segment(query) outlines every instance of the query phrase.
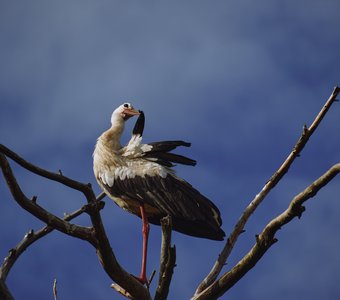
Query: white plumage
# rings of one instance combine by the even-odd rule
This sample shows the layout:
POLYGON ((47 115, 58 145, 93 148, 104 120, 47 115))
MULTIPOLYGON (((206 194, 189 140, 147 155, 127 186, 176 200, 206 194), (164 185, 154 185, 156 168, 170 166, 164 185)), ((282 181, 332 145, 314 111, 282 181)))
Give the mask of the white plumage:
MULTIPOLYGON (((176 176, 172 168, 176 163, 188 165, 195 165, 196 161, 170 152, 180 146, 190 147, 190 143, 182 141, 167 141, 144 144, 142 142, 142 135, 144 127, 144 114, 135 110, 130 103, 124 103, 113 112, 111 119, 111 127, 98 138, 93 155, 93 163, 94 173, 98 183, 108 196, 116 202, 119 206, 143 219, 143 232, 148 233, 147 221, 159 225, 160 219, 167 215, 172 216, 173 229, 188 235, 216 240, 222 240, 225 235, 220 227, 222 223, 219 210, 213 203, 184 180, 176 176), (125 121, 135 115, 139 115, 138 119, 134 128, 132 137, 126 147, 121 147, 120 138, 123 132, 125 121)), ((146 258, 147 234, 144 234, 143 266, 140 278, 143 283, 146 279, 145 270, 146 258)))

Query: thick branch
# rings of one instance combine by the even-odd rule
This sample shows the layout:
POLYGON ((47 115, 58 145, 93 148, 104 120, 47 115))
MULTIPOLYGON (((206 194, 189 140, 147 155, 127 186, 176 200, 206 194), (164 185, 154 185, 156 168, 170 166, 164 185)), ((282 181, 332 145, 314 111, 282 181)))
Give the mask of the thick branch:
POLYGON ((193 298, 193 300, 207 300, 216 299, 222 295, 236 283, 252 268, 253 268, 270 247, 277 241, 275 237, 276 232, 291 221, 295 217, 300 217, 304 210, 303 203, 316 195, 318 191, 330 182, 340 171, 340 164, 336 164, 323 175, 314 182, 292 200, 288 208, 282 213, 267 224, 261 233, 257 237, 256 243, 252 248, 230 271, 226 273, 218 280, 213 283, 213 284, 200 294, 193 298))
MULTIPOLYGON (((27 233, 24 237, 22 241, 13 249, 9 250, 9 255, 5 258, 3 263, 0 269, 0 279, 5 281, 7 277, 9 272, 17 260, 26 249, 31 245, 54 230, 54 228, 48 225, 35 232, 32 230, 27 233)), ((69 221, 75 218, 88 210, 88 206, 92 204, 88 204, 70 214, 67 214, 64 218, 65 221, 69 221)))
POLYGON ((162 233, 162 240, 161 253, 159 281, 154 300, 163 300, 167 299, 168 294, 171 281, 176 261, 176 250, 175 246, 171 247, 171 239, 172 221, 170 215, 161 219, 162 233))
POLYGON ((218 258, 210 272, 198 287, 195 294, 198 294, 210 285, 218 277, 238 238, 244 230, 245 225, 252 214, 269 193, 289 170, 296 157, 298 157, 311 136, 317 128, 320 123, 335 100, 340 91, 340 87, 335 87, 331 95, 316 117, 311 126, 308 128, 304 126, 302 134, 293 149, 284 162, 269 180, 262 189, 250 203, 242 214, 226 243, 218 258))
POLYGON ((97 243, 96 249, 97 255, 101 264, 106 272, 110 277, 114 281, 121 287, 121 290, 125 290, 130 297, 131 295, 131 299, 146 300, 151 299, 149 292, 140 282, 131 275, 124 270, 119 264, 113 252, 104 228, 100 215, 98 211, 93 211, 90 215, 91 219, 95 232, 97 243))
POLYGON ((76 225, 63 220, 49 212, 36 203, 35 198, 31 200, 26 197, 19 186, 8 162, 6 158, 3 154, 0 154, 0 165, 8 186, 15 200, 20 206, 45 223, 64 233, 87 241, 94 245, 96 244, 92 229, 76 225))
MULTIPOLYGON (((33 165, 22 158, 15 153, 4 146, 0 144, 0 165, 5 178, 11 192, 14 198, 19 205, 36 217, 55 229, 72 236, 80 238, 89 242, 96 248, 99 259, 106 273, 116 282, 133 295, 133 299, 150 299, 150 294, 137 280, 123 269, 118 263, 112 250, 101 219, 99 211, 101 208, 99 203, 96 198, 90 185, 78 182, 59 174, 50 172, 33 165), (81 191, 85 196, 87 200, 91 205, 87 207, 87 212, 90 216, 93 228, 87 228, 70 223, 57 217, 44 209, 36 203, 36 197, 31 200, 26 197, 19 186, 4 154, 8 155, 12 159, 26 169, 38 175, 61 183, 73 189, 81 191)), ((101 193, 100 198, 105 197, 101 193)))
MULTIPOLYGON (((100 215, 100 211, 95 207, 88 211, 93 226, 96 242, 96 252, 100 262, 108 276, 119 285, 119 290, 124 291, 125 289, 127 295, 133 299, 143 300, 147 300, 151 299, 149 292, 139 281, 123 269, 118 262, 113 252, 108 238, 100 215)), ((88 198, 88 202, 90 203, 95 201, 95 199, 88 198)), ((93 197, 90 193, 88 197, 93 197)), ((101 193, 100 197, 104 197, 101 193)))
POLYGON ((4 281, 2 280, 0 280, 0 299, 3 300, 14 300, 14 299, 6 285, 4 281))

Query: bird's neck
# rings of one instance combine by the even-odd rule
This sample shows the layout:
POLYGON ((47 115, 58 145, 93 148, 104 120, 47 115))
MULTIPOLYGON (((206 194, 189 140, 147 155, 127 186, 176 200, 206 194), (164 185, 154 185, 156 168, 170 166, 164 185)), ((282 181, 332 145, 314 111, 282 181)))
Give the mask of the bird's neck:
POLYGON ((110 128, 101 135, 98 141, 99 141, 106 146, 107 146, 111 149, 115 150, 119 150, 122 147, 120 143, 120 139, 124 129, 124 123, 123 119, 113 119, 111 128, 110 128))

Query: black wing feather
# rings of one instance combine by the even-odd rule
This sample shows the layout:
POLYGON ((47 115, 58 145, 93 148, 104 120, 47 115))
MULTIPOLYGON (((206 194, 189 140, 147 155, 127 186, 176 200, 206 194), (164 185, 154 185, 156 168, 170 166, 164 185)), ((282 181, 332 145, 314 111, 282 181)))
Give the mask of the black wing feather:
POLYGON ((152 146, 152 148, 151 152, 168 152, 173 150, 177 147, 179 146, 190 147, 191 145, 191 143, 179 140, 175 140, 177 141, 169 141, 153 142, 148 144, 152 146))
POLYGON ((144 130, 145 120, 144 112, 139 110, 139 114, 140 113, 138 118, 133 129, 133 135, 138 135, 142 136, 144 130))
POLYGON ((173 163, 188 165, 192 165, 192 166, 196 165, 196 161, 187 157, 169 152, 180 146, 190 147, 190 143, 178 140, 180 141, 171 141, 155 142, 147 144, 153 147, 150 151, 145 152, 143 157, 147 159, 149 158, 154 161, 160 164, 165 166, 170 167, 174 166, 173 163))
POLYGON ((157 158, 157 161, 162 164, 161 162, 166 163, 167 163, 170 167, 174 165, 171 163, 176 163, 186 165, 196 166, 196 161, 187 157, 180 155, 172 153, 166 153, 168 152, 162 153, 164 152, 160 152, 156 154, 150 154, 149 156, 148 152, 144 157, 148 157, 157 158))
MULTIPOLYGON (((145 175, 144 177, 136 176, 134 178, 116 179, 112 187, 105 186, 110 194, 121 199, 128 199, 135 202, 136 206, 143 204, 155 208, 156 213, 151 214, 147 217, 151 223, 159 225, 161 218, 167 215, 171 215, 173 222, 173 229, 188 235, 206 238, 216 240, 223 240, 225 234, 220 227, 222 223, 219 210, 211 201, 201 194, 188 183, 175 177, 169 173, 165 178, 158 176, 153 176, 145 175)), ((139 216, 139 210, 129 212, 131 212, 139 216)))
MULTIPOLYGON (((144 153, 143 156, 144 158, 149 159, 167 167, 173 167, 175 163, 187 165, 192 165, 192 166, 196 165, 196 161, 181 155, 170 153, 169 152, 180 146, 189 147, 191 146, 191 143, 179 140, 169 141, 154 142, 147 144, 153 147, 152 149, 144 153)), ((138 118, 133 129, 132 134, 142 136, 144 128, 145 120, 145 116, 143 111, 139 111, 140 113, 138 118)))

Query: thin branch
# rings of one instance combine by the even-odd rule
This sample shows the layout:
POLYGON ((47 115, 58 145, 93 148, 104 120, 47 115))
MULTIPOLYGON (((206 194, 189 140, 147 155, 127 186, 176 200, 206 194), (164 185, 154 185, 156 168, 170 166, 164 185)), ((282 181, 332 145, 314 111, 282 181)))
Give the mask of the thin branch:
MULTIPOLYGON (((5 281, 7 277, 9 272, 17 260, 24 252, 30 245, 37 241, 56 229, 48 225, 35 232, 32 230, 26 233, 22 241, 14 248, 9 251, 9 255, 5 258, 3 263, 0 269, 0 279, 5 281)), ((64 218, 65 221, 69 221, 77 217, 88 210, 88 206, 93 204, 88 204, 70 214, 67 214, 64 218)))
POLYGON ((308 128, 304 125, 302 134, 293 149, 284 162, 269 180, 262 189, 249 204, 242 214, 234 229, 227 240, 225 245, 210 272, 200 284, 196 290, 195 295, 200 293, 216 280, 227 260, 239 236, 244 230, 245 225, 252 214, 269 193, 289 170, 296 157, 298 157, 311 136, 317 128, 331 106, 336 100, 336 98, 340 91, 340 87, 335 87, 331 95, 316 117, 311 126, 308 128))
MULTIPOLYGON (((135 299, 146 300, 151 299, 149 292, 144 286, 120 266, 113 252, 104 228, 99 211, 102 207, 102 203, 97 201, 90 184, 83 184, 66 177, 58 173, 53 173, 40 168, 31 164, 3 145, 0 145, 0 165, 3 173, 13 197, 19 205, 36 217, 52 227, 66 234, 86 240, 95 247, 99 259, 104 269, 110 278, 116 282, 130 293, 135 299), (93 204, 87 207, 87 213, 89 214, 93 228, 88 228, 69 223, 48 212, 36 203, 36 196, 31 200, 27 198, 21 190, 15 178, 5 155, 7 155, 21 166, 38 175, 63 184, 84 194, 88 203, 93 204)), ((106 196, 102 194, 98 197, 101 199, 106 196)))
POLYGON ((54 279, 53 286, 53 292, 54 300, 57 300, 57 279, 54 279))
POLYGON ((136 299, 134 298, 133 298, 131 294, 123 288, 117 284, 113 283, 112 285, 111 283, 111 288, 115 290, 120 294, 126 298, 131 299, 136 299))
POLYGON ((261 233, 257 237, 255 245, 251 249, 230 271, 226 273, 200 294, 195 296, 192 300, 209 300, 216 299, 222 295, 227 291, 245 275, 250 269, 254 267, 261 258, 272 245, 277 242, 275 235, 277 231, 290 222, 293 218, 298 217, 299 219, 305 209, 302 204, 316 195, 318 191, 330 182, 336 175, 340 173, 340 164, 336 164, 299 194, 291 201, 289 207, 282 213, 267 224, 261 233))
POLYGON ((54 173, 41 168, 32 164, 21 157, 13 151, 0 143, 0 152, 11 159, 24 168, 31 172, 40 176, 60 183, 71 188, 82 192, 87 193, 92 190, 89 184, 84 184, 62 175, 60 169, 58 173, 54 173))
POLYGON ((162 233, 162 241, 161 252, 160 269, 159 280, 154 300, 163 300, 167 299, 168 294, 171 281, 174 269, 176 265, 176 250, 175 246, 171 247, 171 239, 172 221, 170 215, 161 219, 162 233))
POLYGON ((0 154, 0 165, 8 186, 11 192, 13 197, 18 204, 27 211, 45 223, 64 233, 87 241, 94 245, 96 244, 92 229, 78 225, 72 224, 54 215, 46 210, 36 203, 36 197, 31 200, 26 197, 19 186, 8 162, 6 158, 3 154, 0 154))
POLYGON ((100 201, 106 197, 106 196, 105 192, 101 192, 96 198, 96 201, 100 201))

